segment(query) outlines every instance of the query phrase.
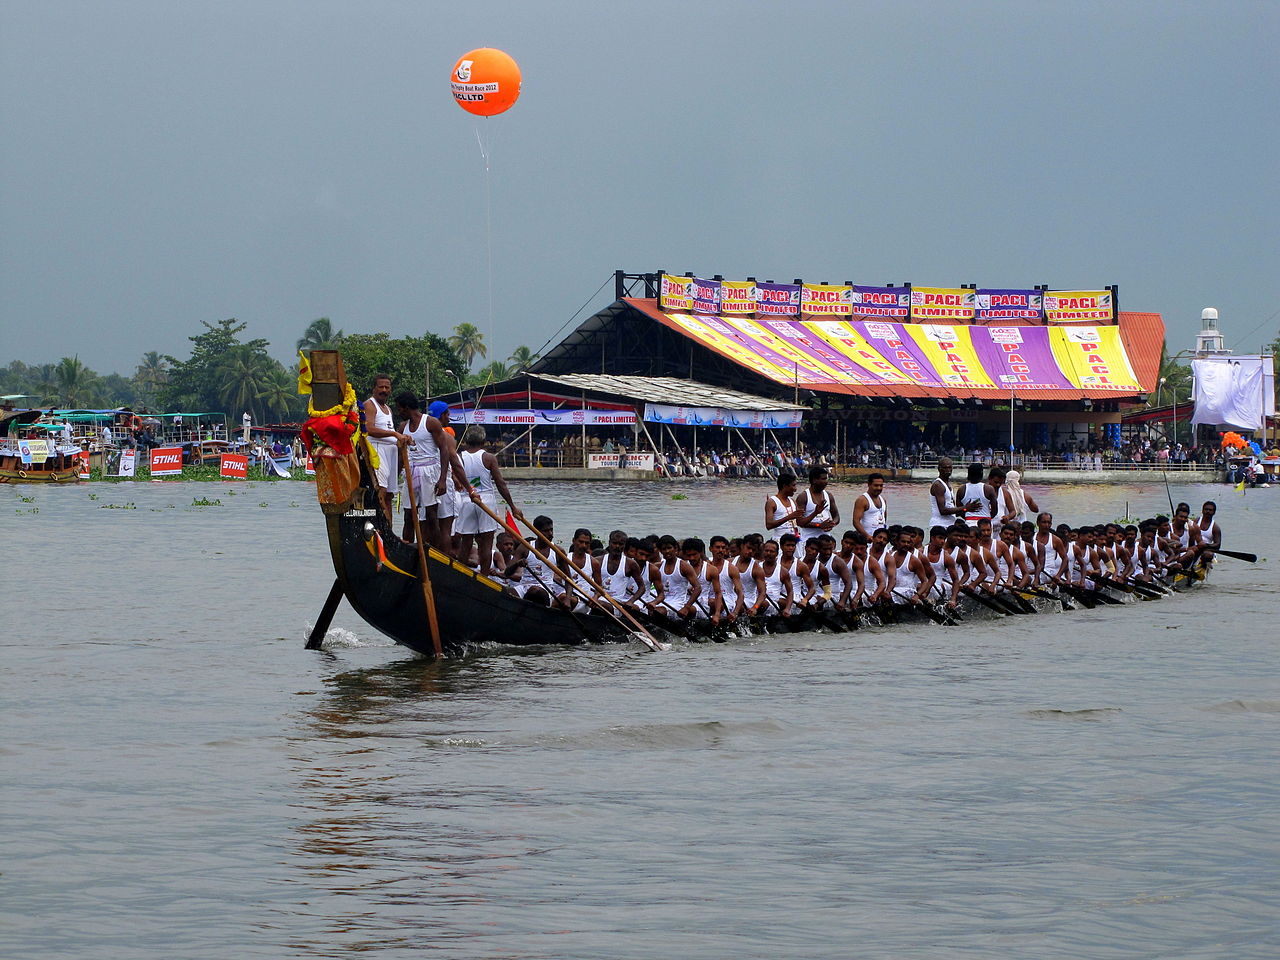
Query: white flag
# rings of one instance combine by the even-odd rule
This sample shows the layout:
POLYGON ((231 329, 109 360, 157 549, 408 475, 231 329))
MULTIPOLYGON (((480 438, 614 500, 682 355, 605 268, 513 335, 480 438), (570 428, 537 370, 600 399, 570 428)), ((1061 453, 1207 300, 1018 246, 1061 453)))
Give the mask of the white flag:
POLYGON ((1255 356, 1222 356, 1194 360, 1193 424, 1223 425, 1248 430, 1256 430, 1262 427, 1264 415, 1273 415, 1275 411, 1274 376, 1270 358, 1255 356))

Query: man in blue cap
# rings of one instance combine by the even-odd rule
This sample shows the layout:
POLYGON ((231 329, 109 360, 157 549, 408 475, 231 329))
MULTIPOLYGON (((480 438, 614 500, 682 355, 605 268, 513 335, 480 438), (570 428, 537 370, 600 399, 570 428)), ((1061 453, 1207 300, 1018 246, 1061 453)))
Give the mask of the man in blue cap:
POLYGON ((468 488, 458 454, 455 432, 449 422, 451 413, 448 403, 440 399, 431 403, 428 409, 428 415, 439 421, 444 434, 445 444, 440 450, 446 467, 443 472, 446 485, 444 492, 440 495, 436 507, 436 517, 439 540, 437 548, 450 555, 454 555, 453 524, 459 508, 458 499, 460 495, 465 497, 468 488))
MULTIPOLYGON (((408 440, 406 471, 407 482, 413 484, 425 541, 448 554, 451 547, 451 531, 441 534, 438 515, 439 505, 448 487, 456 485, 456 477, 462 473, 452 434, 441 423, 439 407, 444 406, 447 418, 447 405, 433 403, 427 416, 420 412, 418 399, 411 393, 405 392, 397 398, 398 413, 403 423, 402 429, 408 440)), ((405 508, 403 539, 413 542, 414 527, 410 510, 405 508)))

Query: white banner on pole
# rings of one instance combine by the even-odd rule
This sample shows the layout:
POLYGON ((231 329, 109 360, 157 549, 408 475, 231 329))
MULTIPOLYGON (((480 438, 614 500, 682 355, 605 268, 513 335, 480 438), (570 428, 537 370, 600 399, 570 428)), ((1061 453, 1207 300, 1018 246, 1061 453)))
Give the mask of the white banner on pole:
POLYGON ((1265 416, 1275 416, 1274 372, 1271 357, 1251 356, 1220 356, 1193 359, 1194 384, 1192 424, 1223 425, 1248 430, 1261 430, 1265 416))

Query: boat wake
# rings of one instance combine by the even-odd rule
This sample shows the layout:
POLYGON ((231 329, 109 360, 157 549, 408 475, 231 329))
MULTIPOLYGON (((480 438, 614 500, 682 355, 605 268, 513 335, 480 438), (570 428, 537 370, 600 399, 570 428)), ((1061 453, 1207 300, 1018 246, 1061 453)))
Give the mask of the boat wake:
MULTIPOLYGON (((378 648, 395 646, 395 642, 387 638, 380 637, 372 639, 368 639, 360 637, 348 630, 338 627, 333 627, 327 631, 321 645, 321 649, 328 650, 363 648, 378 648)), ((303 637, 309 637, 314 624, 307 624, 303 632, 303 637)))

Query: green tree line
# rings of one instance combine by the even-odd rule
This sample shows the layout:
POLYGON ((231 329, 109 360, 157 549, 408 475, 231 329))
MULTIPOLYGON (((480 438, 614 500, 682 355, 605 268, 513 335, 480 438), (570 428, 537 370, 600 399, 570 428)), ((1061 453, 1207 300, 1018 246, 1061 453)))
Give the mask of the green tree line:
MULTIPOLYGON (((297 363, 287 367, 268 354, 269 340, 242 338, 248 324, 232 318, 212 323, 201 321, 202 331, 190 337, 190 355, 184 358, 152 351, 145 352, 132 375, 99 374, 75 356, 61 358, 57 363, 27 364, 16 359, 0 370, 0 394, 23 394, 28 405, 70 408, 103 408, 128 407, 153 411, 224 412, 234 419, 247 410, 258 423, 295 421, 305 414, 305 398, 296 394, 297 363)), ((483 385, 511 377, 532 364, 538 356, 526 346, 518 347, 506 361, 493 361, 472 374, 472 364, 489 353, 482 333, 471 323, 460 323, 448 338, 429 333, 422 336, 394 338, 384 333, 346 333, 321 317, 309 324, 295 345, 300 350, 341 348, 348 377, 363 397, 376 373, 389 373, 396 388, 435 395, 453 392, 460 381, 465 385, 483 385)))

